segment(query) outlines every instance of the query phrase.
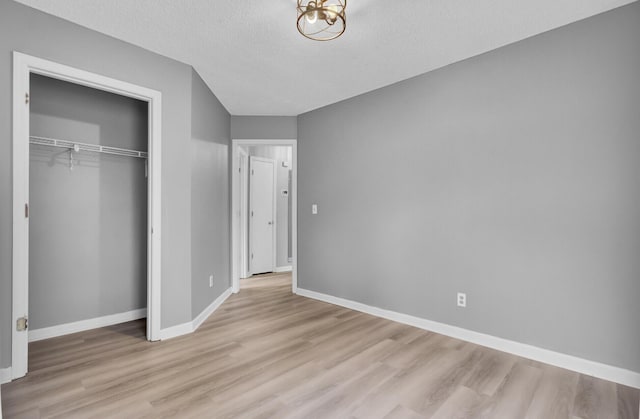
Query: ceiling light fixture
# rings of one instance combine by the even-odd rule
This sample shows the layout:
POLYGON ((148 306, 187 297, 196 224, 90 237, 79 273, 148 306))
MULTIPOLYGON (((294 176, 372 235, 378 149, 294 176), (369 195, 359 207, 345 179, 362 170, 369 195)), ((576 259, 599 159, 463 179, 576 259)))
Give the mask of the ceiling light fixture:
POLYGON ((344 33, 346 26, 346 18, 345 11, 347 0, 297 0, 298 5, 297 8, 298 13, 297 22, 297 28, 302 35, 312 40, 325 41, 335 39, 344 33))

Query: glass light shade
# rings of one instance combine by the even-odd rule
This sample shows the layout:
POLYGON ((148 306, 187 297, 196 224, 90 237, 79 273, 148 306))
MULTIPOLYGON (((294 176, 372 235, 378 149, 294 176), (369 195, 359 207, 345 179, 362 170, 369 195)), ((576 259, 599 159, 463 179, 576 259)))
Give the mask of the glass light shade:
POLYGON ((346 18, 345 11, 347 0, 298 0, 297 13, 298 11, 297 25, 299 32, 306 37, 314 40, 325 41, 337 38, 344 33, 346 26, 346 18))

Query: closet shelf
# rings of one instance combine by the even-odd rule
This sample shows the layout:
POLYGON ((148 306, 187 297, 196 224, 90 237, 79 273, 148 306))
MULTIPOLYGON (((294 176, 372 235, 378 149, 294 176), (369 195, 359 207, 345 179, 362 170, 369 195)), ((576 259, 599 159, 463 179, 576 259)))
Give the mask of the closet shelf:
POLYGON ((30 144, 34 144, 48 146, 64 148, 76 151, 83 151, 109 154, 147 159, 148 153, 146 152, 121 148, 76 142, 72 141, 35 136, 30 136, 30 144))

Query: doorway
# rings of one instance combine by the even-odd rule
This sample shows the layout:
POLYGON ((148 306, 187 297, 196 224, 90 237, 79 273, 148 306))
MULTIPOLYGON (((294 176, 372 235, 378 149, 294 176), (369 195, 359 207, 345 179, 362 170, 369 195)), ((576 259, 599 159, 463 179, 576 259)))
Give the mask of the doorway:
MULTIPOLYGON (((297 140, 260 140, 232 140, 232 260, 232 287, 234 294, 240 291, 240 279, 249 276, 253 273, 280 271, 283 267, 278 266, 278 261, 281 257, 287 266, 283 269, 291 271, 293 293, 297 293, 297 140), (279 220, 277 214, 272 221, 272 231, 280 226, 290 233, 288 242, 284 242, 283 247, 277 244, 273 247, 278 249, 283 248, 284 256, 276 256, 276 260, 271 256, 270 270, 261 271, 267 265, 260 265, 259 271, 250 272, 251 264, 249 260, 251 256, 249 244, 251 240, 251 224, 250 217, 242 216, 249 213, 250 200, 245 198, 248 194, 246 187, 248 178, 249 164, 249 151, 252 147, 257 148, 284 147, 289 150, 290 158, 286 162, 277 162, 276 166, 282 165, 290 175, 285 181, 284 187, 275 182, 276 186, 274 202, 283 198, 285 204, 288 208, 288 220, 279 220)), ((269 166, 267 162, 266 170, 263 166, 260 170, 267 171, 269 166)), ((269 221, 265 218, 266 227, 269 221)))
MULTIPOLYGON (((28 368, 28 353, 29 243, 30 101, 30 80, 32 73, 143 101, 148 104, 147 121, 147 145, 148 149, 147 168, 147 220, 145 229, 147 241, 146 279, 147 289, 147 340, 160 340, 160 286, 161 238, 160 231, 161 197, 160 170, 161 160, 161 93, 156 91, 17 52, 13 53, 13 246, 12 289, 12 360, 11 375, 13 380, 26 375, 28 368)), ((70 165, 74 164, 71 157, 70 165)))

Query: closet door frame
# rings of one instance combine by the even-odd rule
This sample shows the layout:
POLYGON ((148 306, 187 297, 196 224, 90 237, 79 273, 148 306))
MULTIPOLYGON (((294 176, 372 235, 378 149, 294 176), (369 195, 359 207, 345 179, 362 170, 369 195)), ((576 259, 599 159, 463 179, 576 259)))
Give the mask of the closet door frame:
POLYGON ((154 90, 14 51, 13 56, 13 169, 12 300, 12 354, 11 377, 15 379, 26 375, 28 367, 28 331, 17 331, 17 321, 28 313, 29 222, 28 217, 29 193, 29 118, 30 74, 33 73, 93 88, 148 102, 148 189, 147 270, 147 339, 151 341, 160 340, 161 310, 161 117, 161 92, 154 90))

